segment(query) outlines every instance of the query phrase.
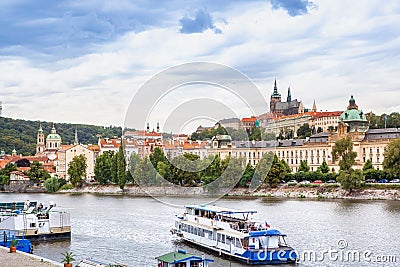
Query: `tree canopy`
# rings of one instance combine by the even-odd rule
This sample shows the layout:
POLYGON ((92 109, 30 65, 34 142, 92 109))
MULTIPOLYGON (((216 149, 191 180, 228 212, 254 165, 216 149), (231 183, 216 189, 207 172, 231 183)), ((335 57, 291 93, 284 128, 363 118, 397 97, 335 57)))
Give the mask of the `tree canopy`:
POLYGON ((353 144, 351 140, 351 137, 347 137, 340 140, 336 141, 334 146, 332 150, 332 157, 334 161, 337 161, 339 158, 339 162, 340 170, 349 170, 355 163, 355 159, 357 155, 357 152, 353 151, 353 144))
POLYGON ((70 178, 70 181, 73 186, 78 186, 78 187, 82 186, 84 180, 86 176, 87 165, 86 158, 84 155, 77 155, 79 156, 75 156, 69 164, 68 167, 68 174, 70 178))
POLYGON ((400 178, 400 141, 398 138, 397 140, 393 140, 388 144, 384 153, 384 157, 383 166, 385 170, 386 170, 392 175, 397 178, 400 178))

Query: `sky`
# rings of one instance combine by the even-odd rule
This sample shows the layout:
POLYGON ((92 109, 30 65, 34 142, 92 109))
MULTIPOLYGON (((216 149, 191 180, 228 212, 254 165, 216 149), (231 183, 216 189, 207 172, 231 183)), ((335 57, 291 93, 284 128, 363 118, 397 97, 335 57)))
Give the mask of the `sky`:
MULTIPOLYGON (((264 98, 265 106, 258 101, 254 110, 268 112, 275 77, 282 97, 286 100, 287 88, 291 87, 292 99, 302 100, 304 107, 311 107, 315 98, 318 110, 345 110, 351 94, 355 97, 357 105, 365 112, 387 113, 400 111, 400 88, 398 76, 400 72, 400 0, 361 0, 357 1, 333 0, 285 0, 243 1, 221 0, 185 1, 181 0, 161 1, 130 1, 126 0, 104 1, 93 0, 43 1, 3 0, 0 5, 0 99, 3 103, 3 116, 33 120, 79 123, 102 125, 124 125, 129 105, 139 90, 156 75, 174 66, 192 62, 211 62, 233 68, 240 72, 255 84, 264 98)), ((252 115, 251 111, 241 108, 217 87, 205 89, 199 93, 199 87, 187 86, 184 90, 176 91, 169 95, 169 103, 175 103, 175 108, 167 104, 156 109, 158 114, 170 114, 171 110, 205 95, 212 100, 225 104, 241 117, 252 115)), ((163 130, 168 131, 172 128, 164 127, 165 116, 155 116, 150 122, 152 128, 159 121, 163 130)), ((187 121, 176 124, 180 130, 187 121)), ((190 75, 186 71, 175 75, 190 75)), ((192 122, 192 128, 202 120, 192 122)), ((210 121, 218 119, 215 115, 210 121)))

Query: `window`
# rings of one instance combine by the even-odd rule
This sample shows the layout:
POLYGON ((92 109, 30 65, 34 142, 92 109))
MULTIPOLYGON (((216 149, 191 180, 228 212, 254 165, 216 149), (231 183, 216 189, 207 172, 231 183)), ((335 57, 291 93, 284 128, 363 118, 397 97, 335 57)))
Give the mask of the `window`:
POLYGON ((380 152, 379 148, 377 148, 377 154, 381 153, 380 152))
POLYGON ((380 161, 380 158, 378 156, 377 158, 377 163, 381 162, 380 161))

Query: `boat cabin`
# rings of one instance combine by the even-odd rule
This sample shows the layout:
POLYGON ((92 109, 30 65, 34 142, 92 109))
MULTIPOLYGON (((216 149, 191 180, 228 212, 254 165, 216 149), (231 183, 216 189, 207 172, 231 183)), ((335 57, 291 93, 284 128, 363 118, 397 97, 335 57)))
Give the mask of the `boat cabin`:
POLYGON ((209 263, 214 262, 214 260, 205 258, 200 256, 192 255, 194 254, 189 254, 184 250, 179 250, 176 252, 172 252, 155 258, 158 260, 158 267, 210 267, 209 263))
POLYGON ((286 247, 288 246, 285 239, 286 235, 285 234, 281 234, 279 230, 274 229, 270 229, 272 230, 258 231, 250 232, 249 235, 244 238, 244 248, 247 249, 253 250, 266 249, 273 249, 277 248, 286 247))

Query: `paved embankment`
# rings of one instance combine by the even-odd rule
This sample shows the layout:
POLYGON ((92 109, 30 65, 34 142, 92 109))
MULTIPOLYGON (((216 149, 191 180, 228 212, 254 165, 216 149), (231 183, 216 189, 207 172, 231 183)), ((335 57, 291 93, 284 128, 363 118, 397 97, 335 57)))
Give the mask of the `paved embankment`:
POLYGON ((9 253, 9 248, 1 247, 0 245, 0 266, 3 267, 55 267, 64 266, 60 263, 58 263, 38 256, 21 252, 13 253, 9 253))
MULTIPOLYGON (((267 197, 290 198, 328 199, 348 199, 371 200, 400 200, 400 188, 394 189, 383 189, 369 188, 354 190, 351 194, 337 186, 327 185, 318 186, 320 185, 291 186, 286 185, 276 188, 260 188, 254 192, 250 192, 246 189, 240 188, 233 188, 226 196, 237 197, 267 197)), ((179 188, 173 187, 149 187, 143 188, 136 186, 126 186, 123 192, 118 185, 88 185, 80 188, 62 191, 59 193, 90 193, 108 195, 149 196, 149 194, 153 196, 208 196, 202 187, 183 187, 179 188)))

